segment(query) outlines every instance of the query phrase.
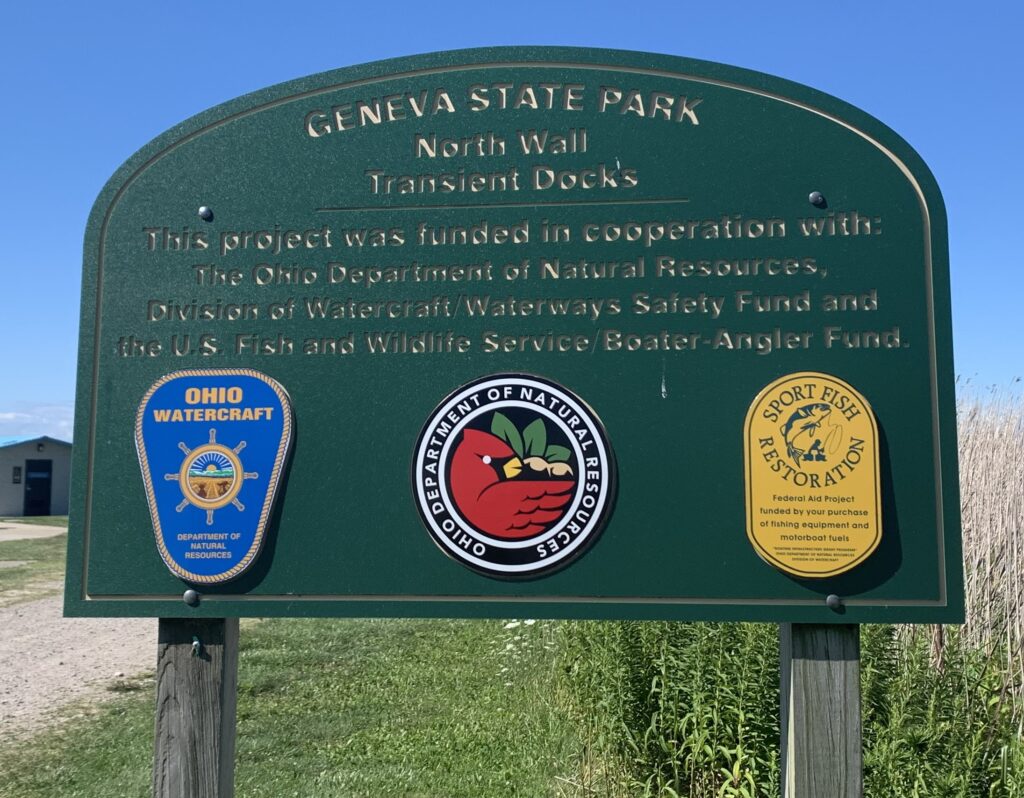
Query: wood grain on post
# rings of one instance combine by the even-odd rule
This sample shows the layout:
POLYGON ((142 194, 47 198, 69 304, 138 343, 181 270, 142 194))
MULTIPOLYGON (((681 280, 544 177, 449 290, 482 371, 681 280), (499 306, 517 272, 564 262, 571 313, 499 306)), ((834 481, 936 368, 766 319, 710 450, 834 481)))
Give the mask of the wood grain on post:
POLYGON ((862 798, 863 792, 859 625, 780 624, 781 740, 783 795, 787 798, 862 798))
POLYGON ((233 795, 238 647, 238 619, 161 619, 159 623, 158 644, 156 726, 153 774, 153 798, 229 798, 233 795), (194 654, 194 638, 199 640, 198 654, 194 654))

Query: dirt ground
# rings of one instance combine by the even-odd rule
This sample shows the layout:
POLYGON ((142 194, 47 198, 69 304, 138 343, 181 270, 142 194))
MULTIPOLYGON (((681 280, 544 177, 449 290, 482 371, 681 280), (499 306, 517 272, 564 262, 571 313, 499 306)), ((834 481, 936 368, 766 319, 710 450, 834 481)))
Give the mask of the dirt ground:
MULTIPOLYGON (((156 662, 157 621, 153 619, 91 619, 62 617, 62 596, 50 596, 0 609, 0 744, 22 738, 76 709, 82 702, 91 703, 115 696, 117 685, 154 671, 156 662)), ((0 522, 0 541, 50 536, 66 532, 64 528, 11 523, 0 522)))
POLYGON ((112 688, 120 681, 154 671, 156 662, 157 621, 153 619, 104 619, 62 618, 62 596, 53 596, 0 609, 0 743, 24 737, 67 712, 69 707, 83 700, 96 701, 116 695, 112 688))

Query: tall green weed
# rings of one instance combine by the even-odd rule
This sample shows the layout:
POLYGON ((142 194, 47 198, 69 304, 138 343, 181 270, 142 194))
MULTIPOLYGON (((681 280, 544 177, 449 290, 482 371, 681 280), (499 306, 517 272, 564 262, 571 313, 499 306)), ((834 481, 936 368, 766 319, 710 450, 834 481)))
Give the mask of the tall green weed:
POLYGON ((1002 669, 1002 660, 968 646, 961 631, 948 629, 941 667, 935 660, 934 639, 923 626, 910 637, 891 626, 863 626, 862 631, 862 706, 864 735, 865 795, 880 798, 903 796, 910 798, 980 798, 1024 795, 1024 752, 1002 669))
MULTIPOLYGON (((862 626, 862 685, 865 785, 866 798, 1024 798, 1024 403, 1024 396, 1006 392, 965 392, 958 405, 958 421, 967 622, 963 627, 862 626)), ((563 625, 562 695, 587 740, 582 781, 585 795, 773 798, 779 795, 778 750, 779 681, 777 627, 769 625, 571 622, 563 625)))
MULTIPOLYGON (((779 794, 779 691, 777 627, 770 625, 571 622, 563 625, 563 693, 589 745, 587 795, 699 798, 777 798, 779 794)), ((962 633, 947 632, 942 667, 935 667, 933 641, 923 628, 913 637, 892 626, 866 626, 862 628, 862 705, 864 736, 865 794, 868 798, 1017 798, 1024 796, 1024 750, 999 659, 965 645, 962 633)))
POLYGON ((591 758, 619 765, 618 773, 604 772, 604 783, 591 785, 596 794, 662 796, 739 796, 748 797, 778 795, 778 644, 773 627, 750 624, 704 624, 571 622, 563 625, 563 673, 570 704, 587 736, 598 749, 591 758))

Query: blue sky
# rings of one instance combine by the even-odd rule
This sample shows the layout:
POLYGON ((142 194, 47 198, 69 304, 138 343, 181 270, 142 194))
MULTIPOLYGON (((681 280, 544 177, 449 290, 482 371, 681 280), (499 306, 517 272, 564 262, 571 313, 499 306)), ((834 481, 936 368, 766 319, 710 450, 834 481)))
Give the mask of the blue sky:
POLYGON ((238 3, 216 2, 134 3, 97 1, 90 3, 8 4, 0 37, 0 72, 4 77, 0 131, 0 437, 43 433, 70 440, 74 397, 82 238, 90 206, 106 180, 127 157, 165 129, 209 107, 256 89, 315 72, 396 56, 466 47, 515 44, 594 46, 657 52, 723 62, 799 81, 858 106, 898 131, 928 162, 944 193, 949 219, 956 371, 969 384, 1007 386, 1024 372, 1021 343, 1024 278, 1020 234, 1024 226, 1021 87, 1024 65, 1020 36, 1024 15, 1018 2, 928 3, 729 2, 617 3, 238 3))

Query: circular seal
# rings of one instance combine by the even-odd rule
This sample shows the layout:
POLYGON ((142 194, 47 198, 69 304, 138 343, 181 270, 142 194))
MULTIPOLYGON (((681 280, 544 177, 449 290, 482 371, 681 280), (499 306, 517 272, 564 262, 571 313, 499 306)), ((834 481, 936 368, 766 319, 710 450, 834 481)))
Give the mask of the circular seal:
POLYGON ((446 397, 431 414, 417 441, 412 478, 417 507, 429 532, 442 551, 463 564, 486 575, 509 578, 536 576, 570 564, 596 539, 607 520, 614 495, 615 471, 611 449, 603 426, 592 409, 571 391, 546 379, 526 374, 493 374, 467 384, 446 397))
POLYGON ((243 477, 243 470, 239 457, 230 448, 214 443, 210 443, 191 450, 183 462, 178 477, 184 497, 193 505, 205 509, 215 509, 225 506, 233 501, 241 489, 243 477))

